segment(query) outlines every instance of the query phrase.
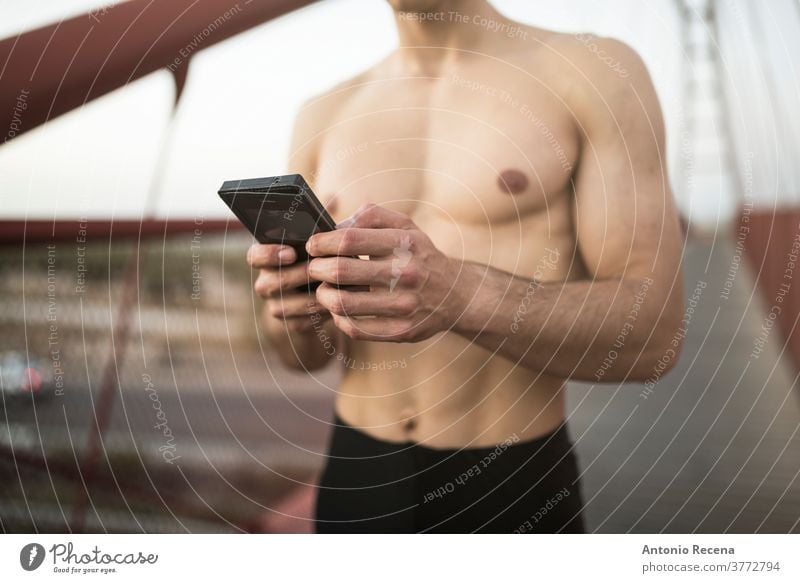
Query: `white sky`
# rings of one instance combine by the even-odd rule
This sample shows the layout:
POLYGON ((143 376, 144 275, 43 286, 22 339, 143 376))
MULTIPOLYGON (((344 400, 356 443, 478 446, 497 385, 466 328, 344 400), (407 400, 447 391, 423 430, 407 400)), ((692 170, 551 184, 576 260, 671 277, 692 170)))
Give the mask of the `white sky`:
MULTIPOLYGON (((273 175, 284 172, 293 115, 304 100, 377 61, 397 43, 390 11, 384 0, 326 0, 195 54, 188 83, 167 148, 161 147, 169 121, 174 90, 172 80, 165 70, 148 76, 18 138, 0 148, 0 215, 6 217, 56 218, 125 216, 138 217, 143 213, 157 158, 162 157, 166 172, 159 186, 156 214, 169 217, 228 216, 215 192, 224 179, 273 175)), ((795 58, 800 54, 800 12, 791 0, 758 1, 758 13, 747 0, 719 0, 724 33, 721 41, 728 69, 725 81, 731 95, 737 160, 747 158, 753 162, 753 177, 746 179, 753 196, 765 203, 800 201, 800 125, 796 108, 800 100, 800 79, 795 58), (772 84, 778 97, 768 97, 772 84), (781 106, 786 113, 776 121, 781 106)), ((671 168, 681 207, 698 221, 713 222, 731 213, 736 201, 716 183, 682 188, 680 140, 683 126, 681 72, 687 69, 679 44, 679 24, 672 0, 563 0, 493 0, 493 4, 512 19, 561 30, 586 31, 618 37, 632 44, 643 56, 653 76, 667 119, 671 168)), ((93 0, 0 0, 0 38, 102 5, 93 0)))

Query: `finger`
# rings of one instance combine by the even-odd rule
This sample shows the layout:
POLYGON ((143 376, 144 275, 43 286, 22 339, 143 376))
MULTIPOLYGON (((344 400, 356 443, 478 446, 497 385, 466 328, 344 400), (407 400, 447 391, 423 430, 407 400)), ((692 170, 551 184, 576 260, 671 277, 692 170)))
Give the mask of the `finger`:
POLYGON ((308 263, 305 262, 288 267, 280 268, 262 269, 254 284, 254 288, 257 294, 262 297, 272 297, 293 293, 295 289, 308 284, 311 280, 308 274, 308 263))
POLYGON ((356 256, 360 255, 379 256, 392 255, 396 249, 402 249, 411 250, 411 238, 407 231, 396 229, 376 229, 349 228, 312 235, 306 245, 306 249, 312 257, 337 256, 356 256))
POLYGON ((409 293, 355 292, 336 288, 328 284, 323 284, 317 289, 316 296, 318 302, 325 309, 336 315, 343 316, 365 316, 369 315, 395 317, 411 317, 417 312, 419 306, 417 296, 409 293))
POLYGON ((387 285, 391 278, 391 261, 385 260, 364 260, 346 257, 326 257, 313 259, 309 262, 308 272, 310 277, 315 280, 337 285, 387 285))
POLYGON ((313 314, 327 313, 327 309, 312 296, 305 293, 291 293, 279 298, 274 298, 268 301, 265 307, 267 313, 271 316, 278 319, 283 319, 299 317, 307 317, 313 314))
POLYGON ((413 329, 413 324, 407 320, 391 318, 367 318, 355 319, 340 315, 332 314, 333 321, 337 328, 350 338, 356 340, 363 340, 389 342, 405 342, 410 340, 413 329))
POLYGON ((388 228, 403 229, 410 229, 415 227, 413 221, 405 214, 387 209, 383 207, 370 203, 363 206, 350 217, 338 225, 336 229, 343 228, 367 228, 384 229, 388 228))
POLYGON ((285 245, 265 244, 254 244, 247 250, 247 262, 251 267, 260 269, 290 264, 297 260, 297 256, 295 250, 291 247, 285 245))

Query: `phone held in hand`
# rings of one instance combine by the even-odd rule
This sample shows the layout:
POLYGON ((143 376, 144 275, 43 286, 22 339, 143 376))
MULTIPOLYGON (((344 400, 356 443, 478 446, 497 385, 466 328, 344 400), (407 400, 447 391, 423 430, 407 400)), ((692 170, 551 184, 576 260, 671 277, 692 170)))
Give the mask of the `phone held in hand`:
MULTIPOLYGON (((335 223, 302 176, 297 174, 270 177, 225 181, 217 193, 259 243, 288 245, 295 249, 299 262, 309 259, 304 245, 314 233, 335 230, 335 223)), ((310 290, 317 286, 319 282, 310 283, 310 290)))

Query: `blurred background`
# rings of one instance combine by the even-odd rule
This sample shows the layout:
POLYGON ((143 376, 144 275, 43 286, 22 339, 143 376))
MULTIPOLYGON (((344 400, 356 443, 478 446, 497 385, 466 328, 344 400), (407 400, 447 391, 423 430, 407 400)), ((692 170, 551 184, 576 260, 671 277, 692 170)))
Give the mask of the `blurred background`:
MULTIPOLYGON (((303 101, 379 61, 397 42, 391 11, 384 0, 181 0, 102 2, 91 0, 0 0, 0 256, 0 527, 6 532, 309 532, 315 480, 323 462, 338 374, 334 367, 312 374, 290 373, 279 366, 258 326, 259 305, 243 255, 250 241, 215 194, 224 179, 283 174, 293 118, 303 101)), ((796 0, 591 0, 493 0, 492 5, 511 18, 541 27, 622 38, 640 52, 651 72, 667 120, 669 172, 685 225, 686 349, 674 371, 647 384, 599 385, 572 383, 569 389, 569 424, 581 465, 588 528, 598 532, 800 532, 800 394, 800 273, 795 274, 800 247, 800 3, 796 0)))

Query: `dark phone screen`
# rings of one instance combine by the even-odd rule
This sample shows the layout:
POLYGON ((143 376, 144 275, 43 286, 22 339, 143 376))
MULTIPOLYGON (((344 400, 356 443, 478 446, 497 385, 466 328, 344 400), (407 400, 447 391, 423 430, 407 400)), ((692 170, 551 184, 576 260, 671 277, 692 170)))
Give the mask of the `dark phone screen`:
POLYGON ((256 227, 256 232, 270 239, 281 241, 305 241, 318 230, 318 226, 313 216, 302 210, 272 210, 261 208, 250 208, 246 211, 251 221, 256 227))

